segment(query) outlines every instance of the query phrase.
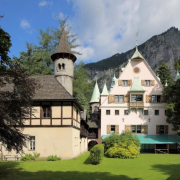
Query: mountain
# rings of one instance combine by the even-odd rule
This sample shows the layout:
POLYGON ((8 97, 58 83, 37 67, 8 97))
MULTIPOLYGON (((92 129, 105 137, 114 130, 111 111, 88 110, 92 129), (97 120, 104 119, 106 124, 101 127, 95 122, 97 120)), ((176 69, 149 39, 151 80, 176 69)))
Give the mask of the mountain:
MULTIPOLYGON (((148 40, 142 44, 137 47, 139 51, 143 56, 149 64, 150 66, 154 71, 155 72, 160 64, 163 62, 167 63, 171 71, 173 76, 175 75, 174 67, 174 63, 177 61, 180 54, 180 32, 178 28, 172 27, 165 32, 159 35, 156 35, 152 37, 148 40)), ((101 91, 102 91, 103 86, 105 79, 109 90, 111 82, 114 72, 117 79, 118 78, 119 70, 120 66, 125 66, 127 62, 132 56, 135 51, 135 48, 132 49, 124 53, 118 54, 118 53, 106 59, 101 60, 95 63, 90 63, 85 65, 85 70, 86 68, 87 72, 93 80, 98 79, 98 83, 100 87, 101 91)))

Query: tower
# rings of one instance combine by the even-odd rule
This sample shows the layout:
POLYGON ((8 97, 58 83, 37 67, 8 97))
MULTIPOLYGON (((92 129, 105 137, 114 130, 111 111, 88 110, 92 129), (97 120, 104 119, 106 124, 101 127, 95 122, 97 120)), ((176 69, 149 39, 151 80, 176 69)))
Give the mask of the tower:
POLYGON ((52 53, 51 59, 53 60, 54 64, 54 74, 56 78, 68 92, 72 95, 73 89, 73 81, 74 63, 76 60, 76 56, 72 54, 66 33, 64 29, 63 29, 62 33, 57 50, 56 51, 53 55, 52 53))

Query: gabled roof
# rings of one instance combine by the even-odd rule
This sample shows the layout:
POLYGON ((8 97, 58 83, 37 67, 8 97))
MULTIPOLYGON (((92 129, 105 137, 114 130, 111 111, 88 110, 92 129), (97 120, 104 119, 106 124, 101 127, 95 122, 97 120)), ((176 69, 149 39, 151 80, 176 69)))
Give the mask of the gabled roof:
MULTIPOLYGON (((76 100, 57 80, 54 75, 43 75, 41 76, 32 76, 29 78, 33 78, 38 83, 40 87, 35 90, 35 94, 33 98, 33 100, 76 100)), ((1 87, 0 86, 0 91, 4 91, 2 92, 8 91, 12 92, 14 88, 14 87, 13 83, 7 83, 5 86, 1 87)))
POLYGON ((136 50, 132 57, 130 58, 133 59, 145 59, 143 57, 138 50, 137 46, 136 45, 136 50))
POLYGON ((91 103, 99 102, 100 94, 99 88, 97 82, 96 80, 96 82, 92 96, 90 102, 91 103))
POLYGON ((106 83, 105 82, 102 93, 100 94, 103 95, 108 95, 109 93, 107 89, 106 83))
POLYGON ((139 79, 140 78, 135 77, 132 84, 131 88, 129 92, 145 92, 145 91, 141 85, 141 83, 139 79))

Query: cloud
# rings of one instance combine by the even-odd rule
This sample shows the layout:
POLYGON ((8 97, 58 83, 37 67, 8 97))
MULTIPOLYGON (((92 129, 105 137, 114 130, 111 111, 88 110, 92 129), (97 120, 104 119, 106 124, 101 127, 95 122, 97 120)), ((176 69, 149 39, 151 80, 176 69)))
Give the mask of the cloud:
POLYGON ((153 36, 161 33, 173 26, 180 28, 180 22, 177 17, 180 17, 180 13, 179 9, 180 5, 180 0, 174 0, 171 1, 167 0, 159 0, 155 1, 147 0, 146 1, 142 0, 98 0, 94 1, 74 0, 69 0, 73 5, 74 16, 70 16, 70 25, 75 33, 78 34, 79 40, 82 44, 81 50, 85 55, 79 58, 87 62, 90 61, 95 61, 110 57, 116 53, 120 53, 125 52, 130 49, 134 48, 136 43, 136 38, 135 34, 140 28, 138 39, 138 44, 141 44, 153 36))
POLYGON ((47 4, 52 5, 53 4, 52 0, 51 2, 45 1, 41 1, 39 4, 39 6, 43 7, 44 6, 49 5, 47 4))
POLYGON ((31 26, 31 24, 27 21, 29 20, 24 19, 20 21, 22 22, 20 24, 21 28, 25 29, 29 29, 31 26))

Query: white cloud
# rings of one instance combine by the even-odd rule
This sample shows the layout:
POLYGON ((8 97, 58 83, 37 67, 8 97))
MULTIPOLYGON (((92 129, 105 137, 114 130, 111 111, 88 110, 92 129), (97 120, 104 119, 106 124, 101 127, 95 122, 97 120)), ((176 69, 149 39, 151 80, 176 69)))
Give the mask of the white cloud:
POLYGON ((31 26, 31 24, 27 21, 29 20, 24 19, 20 21, 22 22, 20 24, 21 28, 25 29, 29 29, 31 26))
POLYGON ((52 0, 51 2, 45 1, 41 1, 39 4, 39 6, 43 6, 41 7, 48 5, 48 4, 51 5, 53 4, 52 0))
POLYGON ((79 58, 85 61, 89 61, 91 60, 95 61, 110 57, 111 56, 116 53, 126 52, 128 50, 135 47, 136 41, 135 33, 140 29, 138 40, 138 45, 144 42, 153 36, 161 33, 173 26, 180 28, 180 22, 177 17, 180 17, 180 13, 179 9, 180 5, 180 0, 158 0, 154 1, 150 0, 143 1, 145 0, 103 0, 89 1, 79 0, 71 0, 73 7, 75 15, 70 17, 70 24, 74 32, 78 34, 79 39, 82 44, 86 44, 86 46, 80 48, 85 55, 79 58))

